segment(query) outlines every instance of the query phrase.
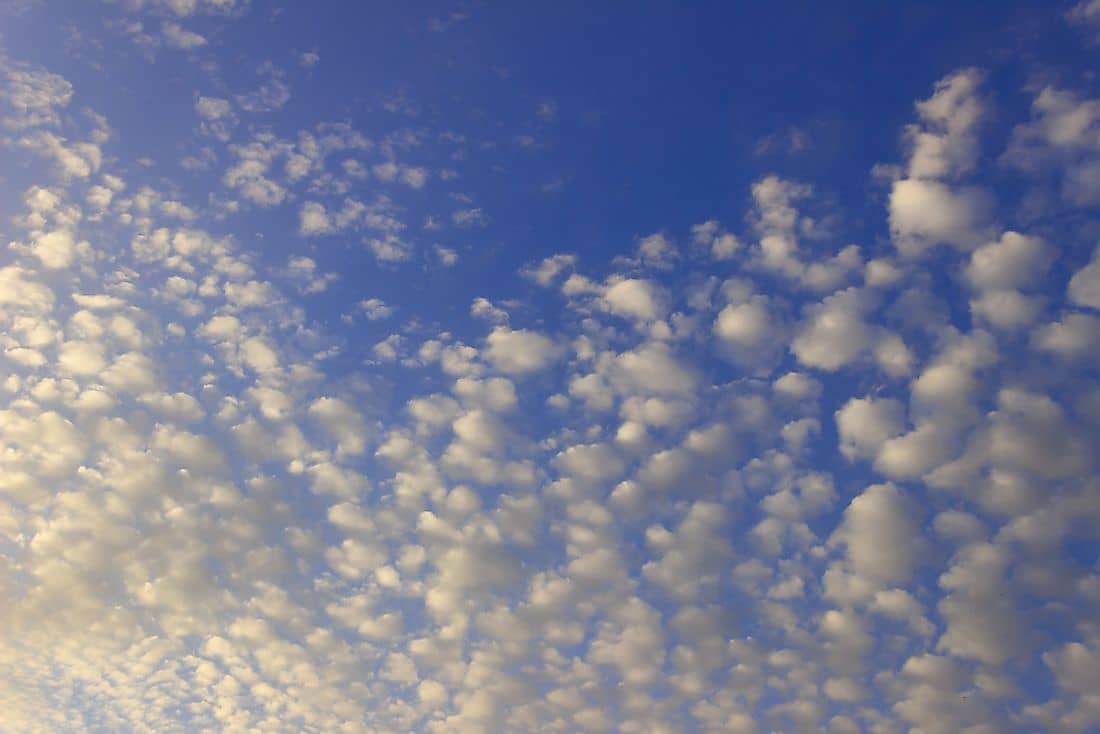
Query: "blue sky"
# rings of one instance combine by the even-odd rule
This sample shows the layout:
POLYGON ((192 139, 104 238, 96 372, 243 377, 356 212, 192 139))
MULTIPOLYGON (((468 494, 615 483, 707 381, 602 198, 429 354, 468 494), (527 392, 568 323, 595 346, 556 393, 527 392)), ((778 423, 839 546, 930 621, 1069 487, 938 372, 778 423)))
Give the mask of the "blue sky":
POLYGON ((1008 3, 691 4, 281 3, 240 0, 0 1, 0 732, 524 732, 925 734, 1100 731, 1100 466, 1100 219, 1100 1, 1008 3))

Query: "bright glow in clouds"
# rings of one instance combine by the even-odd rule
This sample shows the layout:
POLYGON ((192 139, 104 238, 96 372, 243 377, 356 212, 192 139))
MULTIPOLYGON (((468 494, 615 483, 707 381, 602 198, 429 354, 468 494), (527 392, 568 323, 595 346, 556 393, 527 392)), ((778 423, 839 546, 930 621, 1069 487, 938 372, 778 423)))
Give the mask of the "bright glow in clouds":
POLYGON ((1100 175, 1100 86, 1093 73, 1100 2, 1012 9, 892 4, 866 22, 825 5, 603 8, 575 5, 267 4, 216 0, 63 3, 0 2, 0 579, 0 732, 682 733, 971 734, 1100 731, 1100 175))

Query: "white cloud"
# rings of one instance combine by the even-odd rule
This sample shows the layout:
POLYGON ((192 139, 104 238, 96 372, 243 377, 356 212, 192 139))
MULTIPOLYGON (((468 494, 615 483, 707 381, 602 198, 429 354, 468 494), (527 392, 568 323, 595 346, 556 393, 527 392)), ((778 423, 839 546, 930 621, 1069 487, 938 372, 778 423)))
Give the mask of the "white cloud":
POLYGON ((380 238, 372 238, 367 241, 367 246, 378 260, 391 263, 407 261, 412 258, 411 245, 392 234, 388 234, 380 238))
POLYGON ((299 213, 299 235, 308 236, 330 233, 333 228, 325 208, 322 204, 315 202, 305 202, 299 213))
POLYGON ((698 384, 698 378, 692 369, 684 365, 672 352, 668 345, 660 342, 651 342, 632 350, 617 355, 612 366, 612 378, 624 392, 639 392, 645 394, 665 395, 690 394, 694 392, 698 384))
POLYGON ((1050 265, 1051 257, 1048 246, 1041 238, 1022 235, 1011 231, 1003 234, 999 240, 982 246, 972 253, 966 273, 970 282, 979 289, 1010 289, 1025 286, 1041 277, 1050 265))
POLYGON ((470 308, 470 312, 472 316, 497 324, 506 324, 509 320, 509 315, 506 311, 493 305, 492 302, 484 298, 480 297, 473 300, 470 308))
POLYGON ((258 88, 250 92, 237 96, 236 101, 243 110, 254 113, 264 113, 278 110, 285 106, 290 99, 290 87, 279 74, 271 73, 261 84, 258 88))
POLYGON ((1068 298, 1074 304, 1100 310, 1100 249, 1096 250, 1091 261, 1084 267, 1079 270, 1071 277, 1068 287, 1068 298))
POLYGON ((369 320, 374 321, 383 320, 388 318, 392 315, 394 311, 393 307, 389 306, 383 301, 377 298, 370 298, 359 302, 358 306, 365 314, 369 320))
POLYGON ((976 244, 989 218, 992 201, 989 193, 976 187, 951 188, 941 182, 915 179, 904 179, 895 183, 890 196, 890 228, 895 243, 901 255, 908 257, 916 256, 937 244, 948 244, 964 248, 976 244))
POLYGON ((655 233, 642 238, 639 242, 637 248, 638 259, 645 265, 662 269, 670 267, 679 254, 675 243, 662 233, 655 233))
POLYGON ((845 545, 846 559, 853 572, 876 583, 887 585, 903 584, 908 582, 918 561, 919 529, 911 502, 892 484, 871 485, 852 501, 845 511, 842 524, 830 542, 845 545))
POLYGON ((624 279, 611 282, 601 296, 604 308, 614 314, 643 321, 652 321, 662 317, 666 310, 666 297, 660 288, 651 281, 639 279, 624 279))
POLYGON ((803 321, 790 347, 791 351, 803 365, 830 371, 834 371, 854 361, 869 345, 874 332, 863 318, 869 307, 867 293, 855 288, 835 293, 818 304, 807 308, 803 321))
POLYGON ((766 304, 766 298, 754 297, 750 302, 734 305, 728 305, 719 312, 713 327, 716 336, 736 348, 754 349, 774 337, 774 329, 766 304))
POLYGON ((908 176, 912 179, 932 179, 951 178, 970 171, 974 166, 978 152, 978 142, 975 129, 984 114, 984 104, 977 94, 984 75, 978 70, 971 68, 956 72, 937 82, 933 96, 917 103, 916 109, 924 126, 911 126, 907 131, 913 147, 909 164, 908 176))
POLYGON ((555 465, 566 474, 585 481, 600 482, 607 482, 619 476, 625 468, 624 462, 612 448, 606 444, 573 445, 557 455, 554 460, 555 465))
POLYGON ((457 226, 461 228, 484 227, 488 222, 488 218, 480 208, 468 208, 453 212, 452 217, 452 222, 457 226))
POLYGON ((1088 26, 1100 26, 1100 3, 1095 0, 1081 0, 1068 11, 1067 17, 1071 22, 1088 26))
POLYGON ((1071 313, 1059 320, 1038 328, 1032 334, 1032 342, 1040 351, 1052 353, 1064 359, 1075 360, 1092 357, 1100 354, 1100 319, 1087 314, 1071 313))
POLYGON ((1053 174, 1061 199, 1072 207, 1089 207, 1100 201, 1100 143, 1095 132, 1100 124, 1100 99, 1080 99, 1079 95, 1067 90, 1047 86, 1040 89, 1033 100, 1031 120, 1015 127, 1008 148, 1002 157, 1005 162, 1028 174, 1053 174))
POLYGON ((190 50, 204 46, 207 42, 205 38, 197 33, 184 29, 179 23, 168 21, 162 24, 161 29, 162 36, 166 45, 173 48, 185 50, 190 50))
POLYGON ((76 244, 71 232, 63 230, 56 230, 51 232, 40 234, 31 245, 31 251, 42 263, 47 269, 54 269, 65 268, 72 264, 75 256, 76 244))
POLYGON ((577 259, 575 255, 557 254, 544 259, 536 265, 526 266, 521 272, 523 276, 532 280, 542 287, 547 287, 556 279, 558 275, 576 264, 577 259))
POLYGON ((59 109, 66 107, 72 99, 73 87, 67 80, 60 76, 41 69, 34 70, 8 67, 5 71, 5 84, 2 95, 9 106, 14 109, 14 115, 4 117, 5 126, 17 129, 44 126, 56 126, 60 125, 59 109))
POLYGON ((512 375, 524 375, 540 371, 547 368, 560 356, 561 350, 551 339, 537 332, 523 329, 514 330, 504 326, 498 326, 488 335, 485 355, 495 368, 512 375))
POLYGON ((457 264, 460 258, 458 252, 454 249, 438 245, 434 245, 433 250, 441 265, 445 267, 451 267, 457 264))
POLYGON ((714 259, 719 260, 730 260, 741 250, 742 244, 736 236, 722 229, 718 221, 712 219, 696 225, 691 228, 693 240, 696 244, 707 248, 714 259))
POLYGON ((905 411, 903 405, 896 400, 881 398, 853 398, 836 412, 836 420, 840 443, 839 450, 849 461, 857 458, 874 459, 885 442, 902 434, 905 429, 905 411))
POLYGON ((51 161, 64 179, 86 179, 98 171, 102 162, 102 151, 97 144, 89 142, 68 143, 66 139, 49 132, 39 132, 20 139, 18 145, 35 152, 51 161))

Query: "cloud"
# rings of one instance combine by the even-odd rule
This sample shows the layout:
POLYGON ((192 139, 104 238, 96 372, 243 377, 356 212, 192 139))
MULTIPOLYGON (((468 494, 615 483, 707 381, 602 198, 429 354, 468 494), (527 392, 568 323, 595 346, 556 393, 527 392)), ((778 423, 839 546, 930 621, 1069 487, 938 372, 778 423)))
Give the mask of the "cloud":
POLYGON ((714 332, 717 337, 737 348, 752 349, 770 340, 773 335, 771 319, 766 306, 766 298, 755 297, 750 302, 734 305, 728 305, 719 312, 714 324, 714 332))
POLYGON ((1066 17, 1070 22, 1090 29, 1095 33, 1100 32, 1100 4, 1095 0, 1079 0, 1068 12, 1066 17))
POLYGON ((915 104, 922 124, 909 127, 907 131, 912 148, 908 171, 909 179, 937 179, 952 178, 970 171, 975 164, 978 151, 977 126, 983 117, 985 105, 979 96, 979 89, 985 75, 979 70, 972 68, 955 72, 937 82, 932 96, 915 104))
POLYGON ((482 227, 488 223, 488 218, 480 208, 468 208, 455 211, 452 214, 452 222, 457 226, 461 228, 482 227))
POLYGON ((791 351, 803 365, 834 371, 853 361, 869 346, 873 331, 863 318, 869 306, 868 294, 855 288, 835 293, 817 304, 807 308, 804 318, 790 347, 791 351))
POLYGON ((656 284, 643 279, 624 279, 608 285, 601 298, 605 309, 614 314, 629 318, 645 321, 653 321, 663 316, 666 308, 664 304, 666 298, 656 284))
POLYGON ((204 46, 207 42, 205 38, 199 34, 192 31, 185 30, 181 25, 175 22, 167 21, 161 25, 161 33, 165 43, 168 47, 184 50, 192 50, 204 46))
POLYGON ((730 260, 740 251, 742 244, 736 236, 721 229, 720 225, 717 220, 713 219, 693 226, 691 230, 693 241, 697 244, 708 248, 715 260, 730 260))
POLYGON ((289 85, 278 74, 273 74, 258 87, 254 90, 236 97, 237 104, 246 112, 259 113, 272 112, 280 109, 288 103, 291 97, 289 85))
POLYGON ((1009 165, 1031 175, 1054 175, 1060 197, 1072 207, 1087 207, 1100 201, 1100 146, 1094 133, 1100 123, 1100 99, 1083 99, 1072 91, 1045 85, 1033 98, 1031 119, 1015 127, 1007 150, 1002 155, 1002 160, 1009 165))
POLYGON ((905 179, 895 183, 890 196, 890 227, 892 235, 900 253, 908 257, 919 255, 923 251, 940 243, 965 248, 976 242, 989 219, 992 202, 988 192, 976 187, 953 189, 940 182, 915 179, 905 179))
POLYGON ((889 440, 903 434, 905 427, 905 413, 903 404, 893 399, 852 398, 836 414, 837 429, 840 439, 840 452, 850 460, 858 458, 870 459, 876 456, 883 445, 889 440))
POLYGON ((1074 273, 1069 282, 1068 289, 1068 299, 1076 305, 1100 310, 1100 248, 1094 254, 1092 259, 1086 266, 1074 273))
POLYGON ((485 356, 494 367, 509 375, 524 375, 544 370, 560 356, 560 349, 551 339, 537 332, 523 329, 514 330, 504 326, 498 326, 488 335, 485 356))
POLYGON ((844 546, 848 565, 854 573, 876 584, 893 585, 907 583, 919 559, 918 548, 920 537, 913 510, 909 500, 892 484, 871 485, 852 501, 844 513, 843 522, 830 541, 844 546))
POLYGON ((73 93, 73 88, 70 82, 58 75, 42 70, 7 68, 5 72, 5 81, 2 98, 13 113, 5 115, 4 123, 7 128, 19 129, 49 126, 56 127, 60 125, 59 111, 70 103, 73 93))
POLYGON ((576 255, 562 254, 557 254, 544 259, 536 265, 527 266, 520 272, 524 277, 528 278, 543 287, 547 287, 563 272, 576 264, 577 260, 576 255))

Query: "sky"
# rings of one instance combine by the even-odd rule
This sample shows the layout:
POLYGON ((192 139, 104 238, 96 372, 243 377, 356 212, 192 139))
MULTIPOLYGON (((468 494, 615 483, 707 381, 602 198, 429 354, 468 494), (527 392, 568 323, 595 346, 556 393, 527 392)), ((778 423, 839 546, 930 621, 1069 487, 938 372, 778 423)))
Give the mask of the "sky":
POLYGON ((1100 0, 899 3, 281 2, 262 0, 0 0, 0 733, 151 732, 782 734, 1086 734, 1100 730, 1100 0))

